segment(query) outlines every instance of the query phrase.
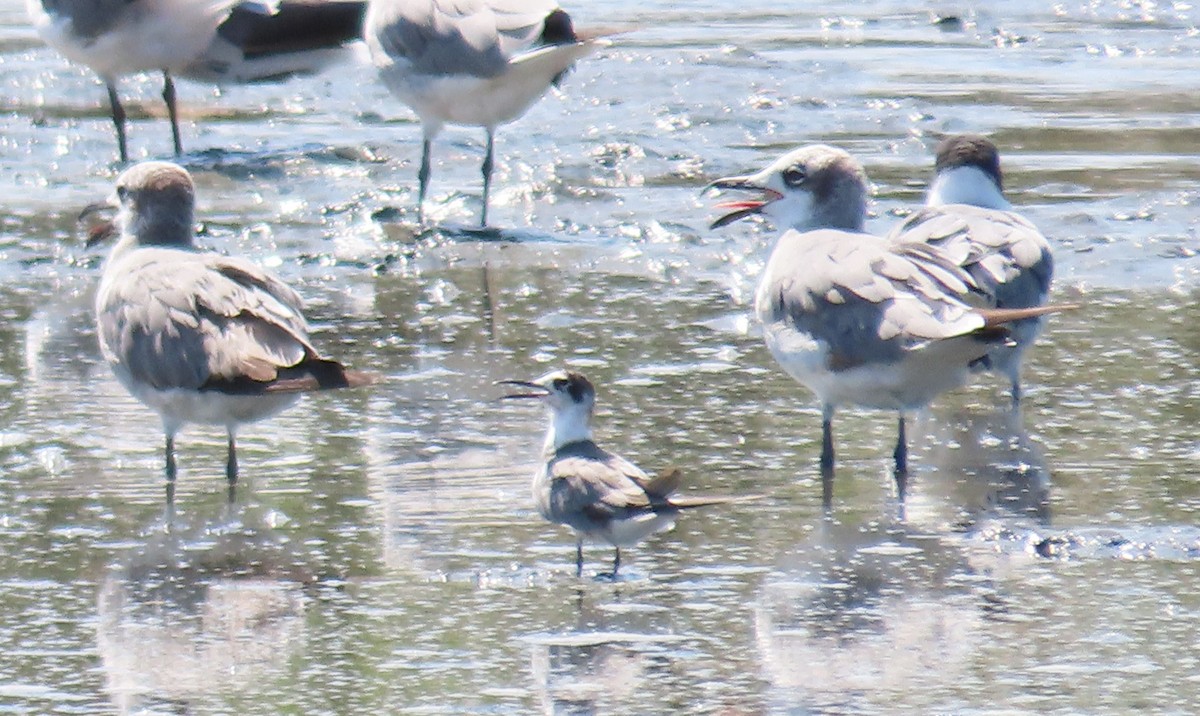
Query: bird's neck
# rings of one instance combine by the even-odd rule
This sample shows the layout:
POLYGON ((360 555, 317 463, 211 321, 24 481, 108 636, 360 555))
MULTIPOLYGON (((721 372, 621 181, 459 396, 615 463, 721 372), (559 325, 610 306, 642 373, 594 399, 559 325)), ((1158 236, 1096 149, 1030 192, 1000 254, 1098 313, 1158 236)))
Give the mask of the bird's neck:
POLYGON ((959 166, 938 173, 929 190, 926 202, 927 206, 939 206, 951 204, 963 204, 999 210, 1011 210, 1011 205, 1005 198, 993 178, 984 171, 974 166, 959 166))
POLYGON ((592 431, 590 426, 591 412, 583 406, 571 406, 566 409, 552 412, 550 427, 547 432, 543 449, 546 454, 552 454, 562 447, 575 442, 588 441, 592 439, 592 431))

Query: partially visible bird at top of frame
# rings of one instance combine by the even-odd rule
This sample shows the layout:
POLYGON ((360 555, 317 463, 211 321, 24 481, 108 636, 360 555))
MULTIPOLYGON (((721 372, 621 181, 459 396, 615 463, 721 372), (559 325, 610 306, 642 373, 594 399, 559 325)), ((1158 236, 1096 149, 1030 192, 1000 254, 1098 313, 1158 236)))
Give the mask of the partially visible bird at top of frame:
POLYGON ((484 127, 487 137, 484 160, 481 169, 483 183, 480 225, 487 226, 489 196, 494 163, 494 138, 497 127, 517 119, 550 88, 559 84, 574 62, 609 41, 578 34, 569 15, 552 0, 370 0, 363 35, 382 80, 391 92, 414 111, 422 124, 422 156, 418 177, 418 223, 424 223, 424 203, 430 179, 430 145, 445 124, 484 127))
POLYGON ((114 235, 118 237, 106 260, 96 296, 96 322, 101 351, 119 382, 137 399, 161 415, 164 433, 168 501, 173 498, 176 469, 174 438, 186 422, 224 426, 228 435, 226 474, 231 500, 238 475, 235 435, 239 425, 264 419, 294 404, 304 392, 369 385, 375 376, 351 370, 320 354, 309 339, 300 296, 278 278, 247 260, 199 250, 194 243, 194 185, 187 171, 171 162, 141 162, 121 173, 111 200, 85 208, 83 216, 114 206, 118 212, 111 231, 97 230, 89 238, 89 246, 114 235))
POLYGON ((244 82, 272 79, 319 70, 337 48, 357 38, 366 3, 340 0, 27 0, 27 12, 39 37, 70 60, 87 66, 97 73, 106 86, 121 162, 128 163, 127 116, 118 94, 118 79, 129 74, 158 71, 163 75, 163 96, 171 126, 174 155, 183 154, 174 77, 180 75, 215 81, 244 82))

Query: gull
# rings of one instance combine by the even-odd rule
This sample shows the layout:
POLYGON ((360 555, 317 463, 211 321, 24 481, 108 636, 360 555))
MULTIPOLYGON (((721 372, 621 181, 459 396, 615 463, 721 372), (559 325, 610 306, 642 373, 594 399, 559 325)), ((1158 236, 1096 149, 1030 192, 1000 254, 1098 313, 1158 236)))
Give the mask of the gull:
POLYGON ((575 32, 571 19, 553 0, 370 0, 363 32, 372 59, 388 89, 415 112, 423 126, 422 157, 419 171, 418 222, 423 223, 423 205, 430 179, 430 145, 445 123, 483 127, 488 135, 482 168, 483 186, 481 225, 486 227, 496 128, 520 117, 552 86, 557 86, 574 62, 607 42, 599 39, 581 39, 575 32))
POLYGON ((265 14, 258 5, 244 3, 234 6, 205 51, 181 71, 181 75, 190 79, 220 83, 251 83, 286 79, 293 76, 314 74, 349 55, 348 45, 361 39, 367 0, 279 0, 275 12, 265 14))
MULTIPOLYGON (((1003 194, 999 153, 993 142, 979 135, 955 135, 945 138, 936 149, 935 176, 927 194, 926 206, 892 229, 889 239, 899 242, 916 242, 936 245, 952 256, 953 260, 968 271, 990 300, 989 305, 999 308, 1028 308, 1047 304, 1053 272, 1053 260, 1049 242, 1033 224, 1015 212, 1003 194)), ((1008 376, 1013 406, 1019 405, 1021 394, 1020 368, 1024 352, 1041 331, 1042 317, 1034 317, 1013 322, 1009 327, 1011 341, 993 348, 980 366, 1008 376)))
POLYGON ((342 53, 342 47, 360 36, 366 0, 27 0, 27 10, 33 26, 44 41, 69 59, 91 67, 106 84, 121 162, 128 162, 126 115, 117 92, 118 77, 147 70, 163 72, 163 95, 171 125, 175 156, 182 154, 174 75, 217 82, 257 82, 316 72, 342 53))
POLYGON ((761 198, 720 204, 727 212, 711 224, 715 228, 756 213, 767 214, 789 229, 778 237, 757 285, 755 309, 767 346, 783 370, 815 393, 822 406, 822 444, 820 463, 828 503, 834 466, 832 420, 837 407, 846 404, 898 412, 898 435, 894 454, 896 482, 902 499, 908 469, 904 414, 926 407, 938 395, 966 383, 972 366, 1009 338, 1004 324, 1068 308, 1051 306, 1021 309, 977 308, 969 303, 978 288, 970 275, 939 247, 917 242, 895 242, 863 232, 869 185, 860 164, 844 151, 827 145, 809 145, 789 153, 758 174, 717 179, 709 187, 757 192, 761 198))
MULTIPOLYGON (((173 163, 154 161, 138 163, 121 174, 110 202, 89 206, 82 216, 113 206, 118 210, 113 226, 119 236, 106 260, 95 302, 100 349, 118 381, 137 399, 160 415, 165 436, 166 479, 171 500, 176 473, 174 438, 185 422, 224 425, 228 436, 226 475, 232 497, 238 473, 235 435, 238 425, 264 419, 296 403, 303 392, 366 385, 373 376, 346 369, 341 363, 321 356, 309 339, 300 296, 278 278, 246 260, 198 250, 193 241, 194 184, 187 171, 173 163)), ((115 232, 94 233, 88 245, 115 232)))
POLYGON ((685 509, 754 499, 758 496, 726 497, 680 497, 671 495, 681 484, 681 471, 669 468, 653 478, 625 459, 598 446, 593 440, 591 423, 595 401, 595 390, 591 382, 579 372, 554 370, 532 381, 508 380, 498 383, 522 389, 503 397, 507 399, 537 399, 544 403, 550 415, 550 423, 543 449, 543 463, 536 471, 532 485, 534 501, 541 516, 550 522, 571 527, 577 535, 576 566, 578 575, 582 575, 584 539, 600 540, 614 546, 615 552, 612 574, 615 578, 620 562, 620 548, 634 545, 653 534, 671 529, 679 512, 685 509))

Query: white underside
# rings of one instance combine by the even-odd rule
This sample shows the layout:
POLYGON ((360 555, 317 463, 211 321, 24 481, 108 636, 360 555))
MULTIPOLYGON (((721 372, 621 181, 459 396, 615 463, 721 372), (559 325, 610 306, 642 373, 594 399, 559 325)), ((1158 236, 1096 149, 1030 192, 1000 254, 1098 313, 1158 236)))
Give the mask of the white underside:
POLYGON ((118 379, 135 398, 159 414, 162 419, 165 432, 173 436, 184 424, 193 423, 223 426, 232 433, 240 424, 258 421, 272 416, 296 403, 302 396, 298 393, 284 393, 269 395, 245 396, 234 396, 211 391, 200 391, 181 389, 157 390, 146 385, 134 384, 114 366, 118 379))
POLYGON ((585 539, 595 542, 602 542, 615 547, 632 547, 652 535, 672 529, 675 524, 675 514, 651 513, 647 512, 630 518, 612 520, 604 530, 597 530, 584 534, 585 539))
POLYGON ((593 50, 597 43, 593 41, 571 45, 544 48, 511 61, 500 75, 488 78, 465 75, 430 75, 414 73, 407 61, 376 60, 382 80, 394 95, 414 110, 424 125, 427 136, 433 136, 445 123, 493 128, 517 119, 550 88, 553 78, 566 69, 579 57, 593 50))
POLYGON ((846 370, 834 371, 828 368, 828 345, 781 322, 764 325, 764 339, 774 358, 790 376, 813 391, 823 404, 834 406, 847 405, 902 411, 917 410, 926 406, 938 395, 965 384, 970 374, 969 363, 985 355, 987 346, 966 336, 936 341, 918 349, 907 352, 901 360, 887 363, 874 363, 846 370))
POLYGON ((82 38, 75 34, 70 18, 48 14, 39 0, 27 0, 27 9, 34 28, 46 43, 71 60, 88 66, 108 81, 129 73, 157 70, 179 71, 203 52, 213 40, 216 30, 237 0, 141 0, 126 9, 121 22, 96 38, 82 38), (134 11, 139 7, 145 8, 140 12, 134 11))

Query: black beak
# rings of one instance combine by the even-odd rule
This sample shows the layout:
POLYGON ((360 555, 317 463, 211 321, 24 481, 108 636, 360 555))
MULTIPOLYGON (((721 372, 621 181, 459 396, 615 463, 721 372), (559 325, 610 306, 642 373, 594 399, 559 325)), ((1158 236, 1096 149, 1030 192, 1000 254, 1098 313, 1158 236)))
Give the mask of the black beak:
POLYGON ((510 393, 501 397, 500 400, 509 399, 540 399, 550 394, 550 391, 545 387, 531 381, 517 380, 505 380, 494 383, 500 385, 512 386, 525 389, 524 391, 510 393))
POLYGON ((91 203, 81 211, 77 218, 78 223, 87 221, 100 214, 100 218, 88 226, 85 247, 90 249, 111 239, 118 233, 114 222, 109 215, 117 209, 110 201, 91 203))
POLYGON ((746 217, 760 213, 764 206, 782 197, 779 193, 762 185, 755 181, 749 176, 737 176, 717 179, 709 184, 703 189, 702 193, 717 189, 758 192, 763 198, 749 200, 720 202, 715 207, 719 209, 733 209, 716 219, 710 224, 710 229, 720 228, 746 217))

